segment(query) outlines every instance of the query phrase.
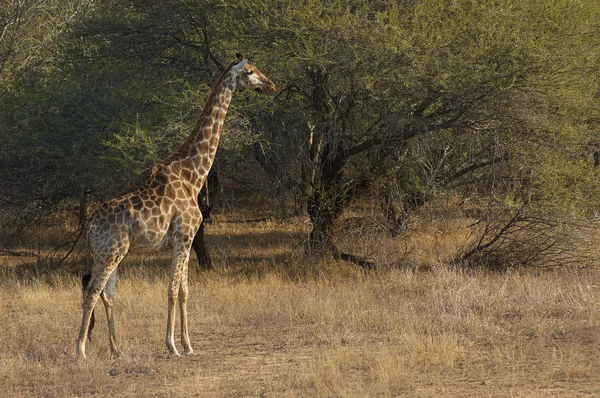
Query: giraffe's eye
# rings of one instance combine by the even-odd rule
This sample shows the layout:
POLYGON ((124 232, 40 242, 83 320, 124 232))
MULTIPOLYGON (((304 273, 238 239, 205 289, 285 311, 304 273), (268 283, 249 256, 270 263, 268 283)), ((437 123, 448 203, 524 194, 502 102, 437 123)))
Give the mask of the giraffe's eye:
POLYGON ((248 75, 248 76, 253 74, 254 72, 250 70, 251 71, 245 71, 246 75, 248 75))

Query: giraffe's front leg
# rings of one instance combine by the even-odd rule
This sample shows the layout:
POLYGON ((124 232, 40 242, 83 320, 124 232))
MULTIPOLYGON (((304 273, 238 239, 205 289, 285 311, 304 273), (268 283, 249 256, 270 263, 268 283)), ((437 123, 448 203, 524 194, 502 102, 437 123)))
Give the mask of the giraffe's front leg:
POLYGON ((188 275, 188 262, 191 246, 191 238, 189 235, 187 239, 182 239, 179 245, 176 245, 173 251, 173 259, 168 296, 168 319, 166 343, 167 347, 172 355, 179 355, 175 347, 174 337, 175 317, 175 301, 177 298, 179 302, 181 321, 181 341, 186 355, 192 354, 193 350, 190 343, 187 320, 188 275))
POLYGON ((188 277, 187 260, 182 274, 179 293, 179 301, 181 321, 181 342, 183 346, 185 355, 189 355, 193 354, 193 350, 191 346, 188 329, 187 314, 188 283, 188 277))
POLYGON ((174 333, 175 323, 175 300, 178 293, 179 287, 179 280, 175 284, 173 274, 169 283, 168 296, 168 317, 167 322, 166 345, 169 352, 170 356, 180 356, 180 355, 175 345, 174 333))

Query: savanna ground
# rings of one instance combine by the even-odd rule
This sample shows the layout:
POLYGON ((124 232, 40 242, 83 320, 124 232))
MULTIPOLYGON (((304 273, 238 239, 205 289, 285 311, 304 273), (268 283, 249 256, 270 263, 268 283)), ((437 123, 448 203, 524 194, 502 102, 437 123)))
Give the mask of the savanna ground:
POLYGON ((346 263, 305 261, 300 255, 307 228, 302 218, 284 224, 276 221, 240 222, 245 217, 217 216, 207 228, 207 243, 211 250, 216 269, 204 273, 191 266, 189 311, 193 356, 169 358, 164 347, 168 252, 144 257, 131 254, 120 267, 116 306, 117 333, 125 357, 111 360, 108 347, 106 320, 99 303, 96 326, 85 363, 75 361, 74 350, 81 314, 80 259, 58 271, 37 266, 35 254, 0 258, 0 395, 59 397, 73 396, 348 397, 506 397, 580 397, 600 395, 600 269, 515 270, 499 272, 451 266, 451 258, 470 238, 469 219, 462 217, 421 218, 405 235, 392 239, 367 219, 348 217, 339 236, 340 246, 370 257, 383 266, 377 272, 364 272, 346 263))

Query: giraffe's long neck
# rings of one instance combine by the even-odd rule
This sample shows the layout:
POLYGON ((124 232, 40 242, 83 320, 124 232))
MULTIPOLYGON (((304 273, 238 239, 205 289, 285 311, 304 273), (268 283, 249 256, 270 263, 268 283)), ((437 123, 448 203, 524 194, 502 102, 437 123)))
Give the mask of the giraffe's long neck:
POLYGON ((211 93, 200 116, 188 138, 176 153, 161 163, 163 167, 176 162, 180 165, 182 174, 198 192, 206 179, 215 157, 224 121, 236 84, 235 77, 229 67, 221 76, 211 93))
POLYGON ((206 176, 214 160, 218 145, 223 125, 233 93, 236 87, 235 77, 225 72, 211 93, 201 115, 188 139, 189 143, 187 150, 187 157, 193 161, 195 167, 200 173, 204 172, 206 176))

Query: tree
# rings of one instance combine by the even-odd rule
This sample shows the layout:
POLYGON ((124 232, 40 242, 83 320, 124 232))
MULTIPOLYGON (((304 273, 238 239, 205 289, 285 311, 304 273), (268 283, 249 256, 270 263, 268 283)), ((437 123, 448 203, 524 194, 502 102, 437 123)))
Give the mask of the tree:
MULTIPOLYGON (((461 180, 485 169, 494 171, 462 187, 526 204, 529 211, 535 212, 552 207, 555 213, 565 214, 568 199, 589 205, 598 203, 581 184, 591 178, 590 169, 580 163, 574 172, 567 171, 582 151, 574 149, 589 146, 594 142, 590 120, 597 120, 598 109, 596 61, 598 57, 597 28, 588 16, 600 14, 599 6, 593 1, 577 2, 561 1, 550 4, 538 1, 489 3, 430 1, 382 2, 376 1, 263 1, 250 5, 234 2, 228 6, 231 18, 243 26, 240 41, 248 46, 260 43, 262 56, 271 53, 273 68, 284 82, 283 90, 294 95, 280 95, 282 107, 296 110, 295 116, 315 128, 310 134, 297 130, 308 144, 304 155, 310 175, 307 211, 313 224, 309 239, 309 250, 319 253, 330 252, 340 255, 334 243, 334 225, 348 204, 372 187, 373 181, 385 174, 399 151, 419 138, 428 147, 444 140, 453 142, 453 150, 442 161, 435 185, 448 188, 461 180), (559 207, 547 195, 549 187, 560 185, 568 175, 580 182, 569 187, 574 193, 562 197, 559 207), (544 142, 554 142, 550 163, 544 142), (550 166, 559 173, 542 172, 550 166), (459 148, 461 141, 469 146, 459 148)), ((417 180, 410 178, 400 182, 404 191, 410 191, 417 180)))
MULTIPOLYGON (((399 233, 411 212, 436 196, 458 194, 478 200, 488 224, 483 239, 470 248, 479 253, 506 243, 496 235, 537 219, 564 230, 565 223, 586 219, 599 200, 590 154, 598 148, 599 26, 600 7, 595 0, 545 2, 540 0, 491 2, 428 0, 404 1, 330 0, 187 1, 115 0, 98 4, 91 2, 60 30, 60 45, 49 46, 54 55, 25 74, 10 74, 10 90, 4 90, 0 119, 3 136, 0 183, 8 191, 34 192, 37 197, 76 197, 89 185, 108 195, 132 184, 186 135, 224 61, 238 50, 250 55, 281 88, 275 98, 236 102, 229 113, 231 143, 223 142, 228 159, 256 158, 272 181, 284 210, 291 191, 313 222, 306 251, 320 255, 330 253, 368 267, 372 264, 338 250, 334 226, 349 204, 361 197, 379 195, 393 233, 399 233), (130 179, 122 171, 136 171, 130 179), (11 175, 19 166, 25 172, 11 175)), ((20 48, 18 59, 28 59, 23 46, 0 44, 0 55, 7 48, 20 48)))
POLYGON ((77 192, 77 198, 82 192, 74 189, 69 176, 74 160, 65 158, 64 142, 53 132, 46 136, 49 124, 53 124, 59 112, 60 101, 57 101, 48 79, 56 70, 60 53, 60 44, 76 17, 90 7, 93 2, 86 0, 71 1, 67 4, 61 1, 48 0, 43 2, 24 0, 8 0, 0 3, 0 102, 0 118, 2 142, 0 146, 0 202, 4 232, 0 241, 0 251, 18 240, 24 230, 36 226, 58 208, 62 199, 77 192))

